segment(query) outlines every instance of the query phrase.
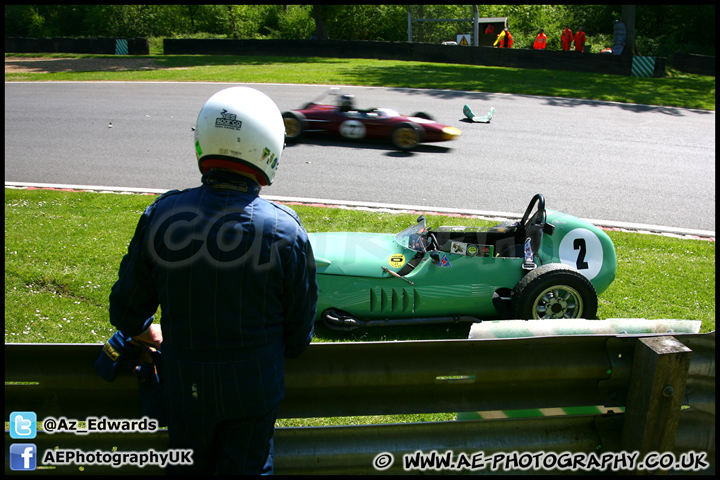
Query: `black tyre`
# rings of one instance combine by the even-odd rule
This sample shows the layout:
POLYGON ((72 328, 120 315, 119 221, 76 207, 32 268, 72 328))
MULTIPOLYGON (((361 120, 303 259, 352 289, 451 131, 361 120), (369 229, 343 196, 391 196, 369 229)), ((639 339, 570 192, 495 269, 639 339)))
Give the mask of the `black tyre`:
POLYGON ((526 275, 515 287, 511 296, 511 306, 514 319, 553 319, 572 318, 595 319, 598 305, 597 294, 593 285, 586 277, 572 267, 562 264, 550 264, 538 267, 526 275))
POLYGON ((420 127, 412 123, 406 122, 407 123, 402 123, 393 131, 391 139, 394 146, 398 149, 408 151, 414 149, 422 140, 421 130, 420 127))
POLYGON ((286 141, 291 142, 300 140, 303 136, 305 132, 306 119, 300 112, 289 112, 291 111, 282 113, 282 115, 285 127, 285 135, 286 141))
POLYGON ((417 112, 410 116, 415 117, 422 118, 428 120, 435 121, 435 118, 433 117, 429 114, 425 112, 417 112))

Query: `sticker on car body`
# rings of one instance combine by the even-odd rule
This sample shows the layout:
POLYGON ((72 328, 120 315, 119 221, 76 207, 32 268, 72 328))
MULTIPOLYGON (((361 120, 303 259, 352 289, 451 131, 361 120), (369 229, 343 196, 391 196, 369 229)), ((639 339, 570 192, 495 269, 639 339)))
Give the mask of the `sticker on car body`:
POLYGON ((562 263, 576 268, 590 280, 597 276, 602 267, 604 257, 602 243, 595 233, 587 229, 581 228, 577 228, 572 230, 565 235, 562 240, 559 247, 559 256, 562 263))
POLYGON ((365 137, 366 133, 366 129, 363 123, 357 120, 345 120, 340 126, 339 131, 342 136, 347 138, 356 139, 361 139, 365 137))
POLYGON ((394 268, 398 268, 402 267, 405 263, 405 258, 403 254, 394 254, 389 257, 388 262, 390 266, 394 268))
POLYGON ((447 256, 444 253, 440 258, 440 259, 437 265, 439 267, 452 267, 452 265, 449 260, 447 256))
POLYGON ((471 244, 463 242, 453 241, 450 248, 450 253, 455 254, 468 256, 491 257, 493 256, 494 247, 490 245, 471 244))

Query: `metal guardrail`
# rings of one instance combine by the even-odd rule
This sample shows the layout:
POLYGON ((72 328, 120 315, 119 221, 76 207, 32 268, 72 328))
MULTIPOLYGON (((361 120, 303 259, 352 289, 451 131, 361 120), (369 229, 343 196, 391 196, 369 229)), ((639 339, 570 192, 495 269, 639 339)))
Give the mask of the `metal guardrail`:
MULTIPOLYGON (((653 447, 657 432, 663 432, 671 452, 704 451, 714 473, 715 441, 715 334, 677 334, 672 337, 650 336, 597 335, 500 339, 311 344, 301 358, 286 361, 286 395, 279 418, 294 418, 455 412, 589 406, 625 407, 625 413, 530 418, 326 427, 288 427, 276 429, 276 473, 310 474, 327 473, 374 473, 373 458, 380 452, 391 452, 396 458, 419 451, 491 452, 612 452, 653 447), (661 394, 669 381, 677 394, 675 399, 661 394), (646 419, 636 414, 655 409, 661 418, 646 419)), ((101 346, 89 344, 5 344, 5 418, 13 411, 36 411, 39 420, 48 416, 81 419, 91 416, 114 418, 141 418, 137 381, 130 375, 119 376, 112 384, 104 381, 92 370, 101 346)), ((90 450, 166 448, 166 431, 150 434, 40 434, 33 440, 39 451, 57 446, 90 450)), ((87 467, 83 473, 121 473, 111 467, 87 467)), ((44 473, 78 473, 76 465, 44 473)), ((401 461, 396 461, 387 473, 402 473, 401 461)), ((162 473, 159 469, 146 467, 137 473, 162 473)), ((6 448, 12 442, 6 432, 6 448)))

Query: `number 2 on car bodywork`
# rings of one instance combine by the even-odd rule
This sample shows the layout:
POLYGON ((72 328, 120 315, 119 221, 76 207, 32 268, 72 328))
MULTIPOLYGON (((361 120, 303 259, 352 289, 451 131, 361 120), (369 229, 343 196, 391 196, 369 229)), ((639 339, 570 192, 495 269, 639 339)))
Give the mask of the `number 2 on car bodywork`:
MULTIPOLYGON (((592 281, 599 294, 611 284, 614 279, 616 267, 616 258, 614 248, 611 241, 604 232, 592 225, 573 217, 548 209, 548 223, 553 223, 557 228, 555 235, 546 238, 547 242, 541 250, 541 256, 549 253, 551 257, 556 257, 562 263, 577 269, 581 273, 592 281), (549 247, 552 253, 545 249, 549 247)), ((544 263, 554 260, 547 258, 544 263)))

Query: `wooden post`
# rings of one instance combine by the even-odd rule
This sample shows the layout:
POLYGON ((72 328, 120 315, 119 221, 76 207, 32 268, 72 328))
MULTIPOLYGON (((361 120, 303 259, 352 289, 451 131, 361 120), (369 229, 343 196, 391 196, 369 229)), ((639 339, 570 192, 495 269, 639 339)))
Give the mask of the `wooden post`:
POLYGON ((621 436, 621 448, 627 452, 639 452, 638 462, 641 462, 646 454, 652 452, 664 453, 673 451, 680 412, 684 395, 692 351, 672 336, 648 337, 639 340, 636 345, 630 381, 624 421, 621 436))

